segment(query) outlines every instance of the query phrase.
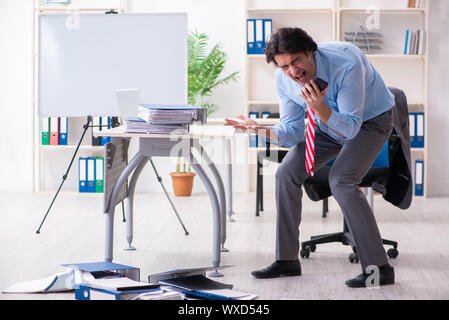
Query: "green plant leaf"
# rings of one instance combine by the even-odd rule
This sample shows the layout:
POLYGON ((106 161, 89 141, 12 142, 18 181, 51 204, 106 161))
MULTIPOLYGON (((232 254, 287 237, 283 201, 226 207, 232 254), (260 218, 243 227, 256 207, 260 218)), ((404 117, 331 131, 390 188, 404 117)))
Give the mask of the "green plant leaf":
POLYGON ((209 115, 220 108, 216 104, 205 102, 202 99, 212 95, 215 89, 219 86, 224 85, 232 81, 237 81, 239 72, 234 72, 227 76, 221 77, 228 59, 227 54, 223 52, 220 44, 214 45, 211 50, 207 53, 209 37, 204 33, 200 33, 196 30, 189 32, 188 43, 188 103, 206 108, 209 115))

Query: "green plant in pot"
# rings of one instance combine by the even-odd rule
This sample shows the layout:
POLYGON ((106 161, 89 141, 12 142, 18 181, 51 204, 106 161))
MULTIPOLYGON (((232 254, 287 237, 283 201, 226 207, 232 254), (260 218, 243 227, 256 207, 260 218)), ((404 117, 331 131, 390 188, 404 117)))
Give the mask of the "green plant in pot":
POLYGON ((171 172, 170 175, 172 178, 172 183, 175 196, 190 196, 192 192, 193 186, 193 182, 195 174, 194 172, 191 172, 191 167, 189 162, 184 158, 178 157, 177 162, 176 168, 176 172, 171 172))
POLYGON ((237 81, 239 72, 234 72, 226 76, 222 76, 228 57, 226 53, 222 51, 222 47, 218 42, 208 53, 208 43, 209 37, 204 33, 199 33, 195 30, 190 32, 188 38, 188 103, 193 105, 202 107, 207 109, 207 115, 209 116, 218 109, 218 105, 205 101, 205 97, 211 96, 217 87, 227 84, 232 81, 237 81))
MULTIPOLYGON (((217 44, 208 52, 208 45, 209 37, 204 33, 199 33, 195 30, 190 32, 188 36, 188 103, 197 106, 207 109, 207 116, 209 116, 219 108, 216 104, 206 101, 205 98, 211 96, 216 88, 238 79, 239 72, 234 72, 226 76, 222 76, 228 58, 226 53, 222 51, 221 45, 217 44)), ((195 173, 191 172, 190 167, 186 159, 182 158, 183 164, 181 166, 181 158, 177 158, 177 171, 170 173, 173 182, 174 192, 176 196, 190 196, 193 185, 193 181, 195 173), (188 168, 186 170, 186 163, 188 168)))

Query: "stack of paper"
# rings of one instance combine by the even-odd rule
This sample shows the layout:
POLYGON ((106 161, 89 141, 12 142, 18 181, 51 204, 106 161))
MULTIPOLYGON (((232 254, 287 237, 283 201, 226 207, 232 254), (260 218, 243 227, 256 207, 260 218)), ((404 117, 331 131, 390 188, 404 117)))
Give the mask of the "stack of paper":
POLYGON ((189 124, 167 124, 163 125, 159 124, 150 124, 144 120, 136 117, 137 118, 127 118, 125 122, 125 131, 128 132, 142 133, 155 134, 168 134, 172 133, 181 134, 185 134, 189 132, 189 124))
POLYGON ((125 122, 125 131, 128 132, 147 133, 160 134, 167 134, 171 133, 182 134, 189 132, 189 125, 196 121, 203 123, 206 122, 206 109, 188 105, 156 105, 142 104, 138 106, 138 117, 127 118, 125 122))

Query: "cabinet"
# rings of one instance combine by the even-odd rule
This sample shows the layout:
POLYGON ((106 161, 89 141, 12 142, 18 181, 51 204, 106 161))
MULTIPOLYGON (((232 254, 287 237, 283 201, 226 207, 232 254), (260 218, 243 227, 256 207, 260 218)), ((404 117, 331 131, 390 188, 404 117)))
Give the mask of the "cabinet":
MULTIPOLYGON (((273 2, 268 0, 247 0, 246 7, 246 19, 272 19, 273 31, 281 27, 292 26, 301 27, 309 33, 317 43, 336 41, 349 41, 347 32, 359 32, 361 24, 367 32, 375 32, 381 35, 379 49, 367 52, 368 59, 380 73, 388 86, 395 86, 405 91, 409 105, 409 112, 424 113, 424 137, 427 136, 427 120, 428 106, 427 102, 428 46, 426 36, 424 43, 424 51, 419 54, 404 54, 406 30, 428 30, 428 1, 416 1, 420 4, 418 8, 408 8, 408 0, 391 1, 387 0, 374 0, 367 5, 355 0, 286 0, 273 2)), ((274 76, 275 66, 266 64, 264 54, 252 55, 246 54, 246 113, 268 111, 277 112, 279 107, 274 85, 274 76)), ((414 177, 415 161, 420 160, 424 162, 424 177, 423 184, 425 197, 429 178, 426 174, 427 160, 426 141, 423 148, 412 148, 412 169, 414 177)), ((255 168, 257 150, 261 148, 248 148, 248 191, 255 191, 255 168)), ((274 181, 275 164, 267 163, 271 168, 264 180, 274 181)))
MULTIPOLYGON (((33 149, 34 153, 33 162, 34 174, 33 179, 35 192, 52 192, 57 189, 60 184, 75 151, 79 140, 83 131, 83 127, 87 119, 83 117, 71 117, 67 119, 67 145, 46 145, 42 144, 42 139, 43 119, 38 114, 37 98, 38 72, 38 16, 43 13, 48 14, 68 14, 73 17, 72 23, 76 23, 76 16, 79 12, 86 13, 97 13, 106 12, 112 9, 120 13, 126 11, 126 1, 122 0, 98 0, 94 1, 82 0, 60 1, 60 3, 48 3, 44 0, 33 0, 34 17, 33 44, 34 55, 33 68, 33 96, 34 132, 33 149)), ((104 153, 104 146, 92 146, 92 128, 89 128, 86 133, 62 190, 68 192, 78 192, 78 159, 81 157, 103 157, 104 153)))

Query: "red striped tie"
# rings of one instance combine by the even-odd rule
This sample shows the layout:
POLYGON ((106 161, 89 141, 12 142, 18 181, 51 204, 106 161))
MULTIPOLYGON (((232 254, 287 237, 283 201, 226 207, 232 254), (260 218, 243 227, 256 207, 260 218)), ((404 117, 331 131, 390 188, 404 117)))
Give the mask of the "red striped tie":
POLYGON ((308 118, 308 122, 306 138, 306 148, 305 161, 307 173, 311 172, 310 173, 311 177, 313 177, 314 173, 314 158, 315 152, 314 148, 315 134, 315 124, 314 120, 315 116, 315 112, 311 109, 307 107, 308 118))

